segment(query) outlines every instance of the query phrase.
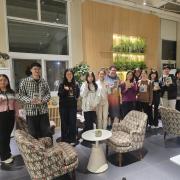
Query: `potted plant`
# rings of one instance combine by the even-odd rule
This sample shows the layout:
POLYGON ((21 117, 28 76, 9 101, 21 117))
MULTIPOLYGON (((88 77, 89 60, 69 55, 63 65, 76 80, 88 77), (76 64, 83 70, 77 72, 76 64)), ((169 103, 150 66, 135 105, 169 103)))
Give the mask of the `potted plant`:
POLYGON ((85 76, 89 70, 89 65, 88 65, 84 63, 81 63, 79 64, 74 67, 73 68, 73 69, 75 80, 79 83, 80 87, 85 78, 85 76))

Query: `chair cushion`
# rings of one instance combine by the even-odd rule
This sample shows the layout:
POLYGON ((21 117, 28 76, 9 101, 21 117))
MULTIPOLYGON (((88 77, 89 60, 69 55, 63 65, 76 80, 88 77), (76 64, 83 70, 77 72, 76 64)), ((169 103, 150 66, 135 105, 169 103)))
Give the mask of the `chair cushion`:
POLYGON ((108 140, 113 144, 117 146, 126 147, 127 147, 131 145, 130 136, 128 133, 120 131, 115 131, 117 132, 112 132, 112 137, 108 140))
POLYGON ((74 148, 74 146, 73 148, 70 144, 63 142, 61 142, 57 144, 61 150, 63 157, 65 165, 67 166, 73 163, 77 160, 77 154, 74 148))

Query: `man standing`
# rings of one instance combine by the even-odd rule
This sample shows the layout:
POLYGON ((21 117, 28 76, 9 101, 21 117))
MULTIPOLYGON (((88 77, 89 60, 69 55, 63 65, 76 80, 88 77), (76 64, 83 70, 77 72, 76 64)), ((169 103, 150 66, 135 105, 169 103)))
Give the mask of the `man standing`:
POLYGON ((50 131, 50 126, 48 114, 48 108, 47 103, 50 99, 50 92, 48 84, 42 77, 41 79, 41 65, 38 63, 32 63, 30 69, 32 75, 22 80, 20 84, 19 91, 19 99, 24 105, 24 106, 26 113, 26 117, 28 126, 28 130, 31 135, 36 138, 47 137, 52 137, 52 135, 50 131))
POLYGON ((105 81, 107 82, 109 91, 108 94, 109 112, 109 116, 111 120, 111 125, 107 128, 111 128, 111 126, 116 118, 117 119, 119 120, 122 116, 120 106, 121 103, 122 105, 121 93, 119 83, 120 85, 120 80, 116 72, 117 72, 117 68, 113 65, 109 68, 109 73, 106 78, 105 81))
POLYGON ((162 106, 169 107, 175 109, 176 102, 177 90, 176 80, 174 75, 172 74, 170 74, 170 67, 166 65, 164 66, 163 67, 163 74, 159 81, 160 81, 161 89, 161 100, 162 106))

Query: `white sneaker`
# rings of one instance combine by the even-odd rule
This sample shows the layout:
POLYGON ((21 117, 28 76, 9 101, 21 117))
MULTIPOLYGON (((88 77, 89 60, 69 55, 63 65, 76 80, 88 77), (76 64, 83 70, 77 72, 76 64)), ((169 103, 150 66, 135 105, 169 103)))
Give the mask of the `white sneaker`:
POLYGON ((2 161, 1 162, 5 164, 9 164, 13 162, 13 158, 11 157, 6 160, 2 161))
POLYGON ((77 144, 75 143, 70 143, 70 145, 75 146, 77 144))

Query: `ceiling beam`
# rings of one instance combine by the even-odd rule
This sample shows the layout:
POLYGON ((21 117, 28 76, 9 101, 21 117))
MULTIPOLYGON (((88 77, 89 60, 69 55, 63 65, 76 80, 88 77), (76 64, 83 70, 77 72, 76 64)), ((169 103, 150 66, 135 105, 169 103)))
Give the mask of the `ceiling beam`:
POLYGON ((159 8, 164 5, 173 0, 151 0, 154 7, 159 8))
MULTIPOLYGON (((161 10, 157 8, 148 6, 144 6, 143 4, 138 4, 134 2, 126 0, 95 0, 93 1, 104 3, 118 6, 142 12, 156 15, 161 18, 167 19, 175 21, 180 22, 180 15, 175 13, 169 12, 162 10, 161 10)), ((167 4, 167 1, 166 2, 167 4)))

